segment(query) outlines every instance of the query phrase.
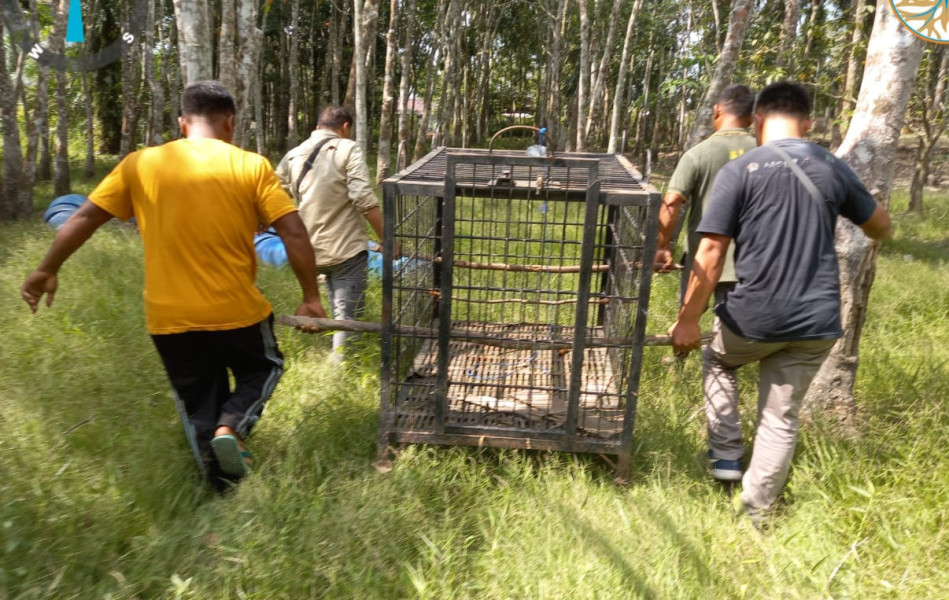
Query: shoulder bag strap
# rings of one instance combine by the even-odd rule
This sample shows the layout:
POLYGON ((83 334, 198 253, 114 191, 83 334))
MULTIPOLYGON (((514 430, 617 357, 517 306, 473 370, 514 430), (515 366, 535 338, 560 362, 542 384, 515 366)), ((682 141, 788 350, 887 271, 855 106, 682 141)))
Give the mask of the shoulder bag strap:
POLYGON ((821 207, 823 212, 829 220, 832 227, 833 225, 833 216, 826 204, 824 197, 813 182, 795 161, 786 151, 774 144, 769 144, 768 147, 775 151, 784 161, 794 174, 805 187, 813 198, 821 207))
POLYGON ((296 182, 296 189, 298 201, 302 202, 300 190, 301 183, 304 178, 312 168, 315 160, 324 145, 336 138, 330 137, 318 142, 305 162, 296 182))

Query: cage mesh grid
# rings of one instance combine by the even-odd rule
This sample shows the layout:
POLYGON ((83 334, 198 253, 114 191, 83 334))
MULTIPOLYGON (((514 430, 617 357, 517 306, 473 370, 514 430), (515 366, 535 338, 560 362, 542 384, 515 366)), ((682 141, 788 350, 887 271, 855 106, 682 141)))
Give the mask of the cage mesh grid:
POLYGON ((651 269, 642 269, 643 257, 654 253, 658 192, 640 183, 634 170, 618 156, 587 154, 549 160, 514 154, 440 150, 384 182, 387 261, 384 268, 383 396, 380 417, 380 452, 397 441, 530 447, 618 454, 628 468, 651 269), (403 260, 391 261, 397 243, 403 260))

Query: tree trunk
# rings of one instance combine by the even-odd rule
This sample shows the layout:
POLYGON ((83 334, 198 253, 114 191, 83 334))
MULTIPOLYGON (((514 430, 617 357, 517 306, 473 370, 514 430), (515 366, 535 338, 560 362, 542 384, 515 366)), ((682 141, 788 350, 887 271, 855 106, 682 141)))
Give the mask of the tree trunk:
POLYGON ((621 114, 625 112, 626 108, 624 104, 626 87, 626 80, 629 64, 628 64, 632 38, 638 13, 642 6, 643 0, 635 0, 629 17, 622 50, 618 75, 613 101, 607 153, 617 153, 619 141, 619 126, 621 118, 621 114))
POLYGON ((844 87, 839 96, 836 118, 833 124, 831 146, 838 147, 846 130, 844 122, 850 118, 850 114, 854 107, 854 95, 857 91, 858 77, 858 71, 860 66, 861 48, 864 35, 864 21, 866 13, 866 0, 856 0, 853 16, 854 21, 844 87))
POLYGON ((339 105, 341 100, 340 89, 340 81, 342 65, 342 48, 340 32, 342 28, 342 11, 337 7, 336 3, 331 3, 331 13, 329 39, 329 43, 331 55, 331 84, 330 89, 332 105, 339 105))
POLYGON ((805 47, 803 53, 803 60, 806 61, 808 60, 812 51, 817 31, 818 18, 821 10, 822 0, 812 0, 811 3, 810 13, 808 19, 808 23, 805 47))
MULTIPOLYGON (((400 85, 399 92, 398 140, 400 144, 408 144, 409 126, 409 113, 414 114, 415 101, 409 108, 409 98, 412 59, 415 42, 416 8, 417 0, 407 0, 406 10, 405 39, 402 47, 400 85)), ((404 148, 404 152, 408 153, 408 148, 404 148)), ((403 165, 396 165, 397 170, 403 165)))
POLYGON ((387 44, 380 124, 380 130, 377 156, 376 179, 377 186, 390 174, 391 154, 392 120, 395 101, 393 88, 395 76, 396 55, 398 51, 398 22, 399 4, 398 0, 390 0, 390 13, 389 26, 386 37, 387 44))
MULTIPOLYGON (((122 56, 122 100, 123 104, 122 115, 122 132, 120 145, 119 158, 123 157, 135 150, 138 119, 141 111, 137 73, 139 64, 138 59, 138 51, 140 43, 136 40, 130 47, 128 52, 122 56)), ((122 9, 127 13, 128 9, 122 9)), ((129 18, 126 13, 125 19, 129 18)))
POLYGON ((365 155, 367 153, 368 141, 367 70, 370 52, 370 47, 374 39, 375 29, 375 24, 378 18, 378 0, 354 0, 354 41, 355 89, 355 128, 356 140, 365 155))
MULTIPOLYGON (((434 74, 437 66, 438 52, 432 51, 429 55, 429 59, 426 72, 425 94, 423 100, 423 113, 417 123, 417 129, 412 161, 417 161, 424 155, 427 142, 427 135, 434 91, 435 78, 434 74)), ((445 19, 447 2, 439 2, 437 13, 435 31, 435 39, 440 39, 445 19)))
POLYGON ((218 79, 233 95, 238 87, 237 74, 237 25, 238 21, 237 16, 236 0, 221 0, 220 16, 221 20, 218 47, 218 79))
MULTIPOLYGON (((242 148, 247 148, 250 143, 251 123, 257 123, 261 128, 264 124, 257 117, 255 106, 257 87, 261 80, 260 71, 264 66, 260 58, 262 51, 262 32, 257 26, 258 13, 256 0, 236 0, 237 19, 236 82, 232 90, 237 108, 235 123, 234 144, 242 148)), ((262 137, 259 128, 256 133, 258 151, 264 150, 262 137)))
MULTIPOLYGON (((167 51, 162 50, 161 73, 157 75, 154 72, 154 59, 151 52, 144 52, 145 58, 152 63, 152 72, 150 80, 152 99, 149 120, 149 128, 151 132, 148 141, 149 146, 162 145, 164 138, 165 87, 167 63, 167 51)), ((162 13, 162 0, 152 0, 150 11, 152 15, 152 24, 159 23, 159 47, 166 48, 161 19, 154 19, 155 10, 160 14, 162 13)), ((146 39, 146 48, 153 48, 153 40, 154 36, 153 32, 146 39)))
POLYGON ((775 63, 777 67, 783 68, 786 76, 791 76, 794 68, 793 52, 794 42, 796 38, 798 11, 799 0, 784 0, 784 4, 785 14, 778 46, 778 50, 775 63))
POLYGON ((606 39, 601 55, 596 78, 592 85, 584 133, 585 145, 590 145, 594 124, 599 118, 598 110, 603 91, 606 87, 606 81, 609 64, 612 62, 614 37, 617 23, 619 19, 620 9, 624 3, 619 1, 614 1, 609 20, 606 39))
POLYGON ((559 150, 565 147, 566 137, 562 133, 561 108, 562 86, 561 75, 563 64, 564 37, 568 11, 568 0, 556 0, 556 10, 549 16, 550 48, 550 62, 551 68, 549 89, 547 93, 548 108, 547 113, 548 117, 547 124, 549 141, 547 142, 551 150, 559 150))
MULTIPOLYGON (((34 172, 34 180, 49 181, 52 176, 52 156, 50 152, 50 140, 49 89, 50 67, 40 64, 37 68, 37 75, 35 97, 36 104, 35 117, 35 122, 39 159, 34 172)), ((36 0, 29 0, 29 8, 31 16, 30 23, 34 37, 38 39, 40 34, 38 19, 32 16, 39 14, 36 0)), ((35 153, 32 160, 36 160, 35 153)))
POLYGON ((925 79, 917 82, 917 88, 922 87, 924 91, 919 99, 921 118, 918 147, 914 175, 910 190, 908 211, 922 215, 924 191, 928 181, 933 150, 945 131, 947 126, 946 109, 943 103, 947 76, 949 76, 949 54, 942 45, 930 49, 930 63, 925 71, 925 79))
POLYGON ((580 15, 580 53, 579 74, 577 92, 576 151, 581 152, 586 150, 584 120, 587 110, 587 90, 590 78, 590 31, 587 4, 587 0, 578 0, 580 15))
POLYGON ((300 77, 299 52, 299 40, 303 33, 300 27, 299 18, 300 7, 299 0, 292 0, 290 32, 290 39, 288 63, 289 77, 288 120, 287 146, 293 148, 299 143, 299 81, 300 77))
POLYGON ((173 0, 174 4, 177 25, 178 41, 177 47, 179 55, 183 81, 185 85, 195 81, 211 79, 213 74, 211 24, 208 0, 173 0))
MULTIPOLYGON (((71 189, 70 180, 68 147, 69 141, 69 108, 67 94, 66 72, 57 68, 56 73, 56 99, 57 111, 56 144, 53 179, 55 196, 62 196, 70 193, 71 189)), ((59 53, 64 51, 69 7, 69 0, 59 0, 52 36, 49 42, 51 51, 59 53)))
MULTIPOLYGON (((878 0, 874 26, 868 45, 865 71, 855 112, 845 139, 836 154, 850 165, 881 204, 888 207, 897 147, 906 109, 915 81, 915 75, 921 58, 922 44, 893 13, 888 0, 878 0)), ((868 296, 875 274, 876 258, 879 244, 870 240, 855 226, 845 219, 838 219, 836 244, 840 267, 842 305, 841 312, 844 335, 835 345, 822 366, 809 391, 805 403, 810 410, 819 410, 835 419, 846 429, 853 429, 852 418, 856 411, 853 388, 858 362, 859 343, 866 316, 868 296)))
MULTIPOLYGON (((17 116, 17 104, 16 85, 11 81, 7 66, 6 45, 3 34, 4 30, 0 25, 0 120, 2 120, 3 148, 3 165, 2 198, 0 198, 0 221, 8 221, 28 217, 29 208, 22 205, 20 190, 23 160, 19 126, 17 116)), ((0 24, 3 24, 3 16, 0 12, 0 24)), ((12 44, 12 48, 18 47, 12 44)))
POLYGON ((702 141, 713 132, 713 106, 717 101, 722 91, 730 82, 735 69, 739 53, 751 14, 752 0, 733 0, 726 38, 719 56, 715 70, 705 94, 696 112, 696 119, 684 151, 702 141))

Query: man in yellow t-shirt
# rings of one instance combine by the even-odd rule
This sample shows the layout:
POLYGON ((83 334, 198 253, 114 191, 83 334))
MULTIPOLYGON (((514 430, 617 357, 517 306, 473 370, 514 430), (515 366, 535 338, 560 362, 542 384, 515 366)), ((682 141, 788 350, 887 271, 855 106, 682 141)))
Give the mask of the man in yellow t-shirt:
POLYGON ((144 246, 146 325, 169 377, 190 444, 199 465, 214 487, 222 491, 249 471, 251 458, 243 445, 283 372, 283 359, 272 330, 272 308, 255 284, 256 268, 253 235, 260 225, 272 226, 284 241, 290 263, 304 293, 296 315, 325 317, 316 280, 316 267, 306 228, 267 159, 231 145, 236 105, 228 92, 219 82, 205 81, 188 84, 181 99, 183 116, 178 119, 184 139, 130 153, 101 183, 58 233, 48 254, 22 284, 21 295, 34 312, 45 292, 48 306, 53 303, 59 267, 102 225, 114 217, 125 220, 135 216, 144 246), (227 371, 236 381, 232 390, 227 371))

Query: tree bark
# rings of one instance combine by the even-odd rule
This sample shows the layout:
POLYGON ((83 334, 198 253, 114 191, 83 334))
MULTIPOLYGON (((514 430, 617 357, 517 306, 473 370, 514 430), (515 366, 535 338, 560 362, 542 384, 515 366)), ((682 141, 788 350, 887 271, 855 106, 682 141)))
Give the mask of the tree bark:
POLYGON ((233 95, 238 87, 237 76, 237 0, 221 0, 220 16, 221 20, 218 44, 218 79, 233 95))
POLYGON ((599 117, 598 110, 603 91, 606 87, 605 83, 609 65, 612 60, 616 24, 619 19, 620 9, 624 3, 618 0, 614 0, 607 28, 607 36, 602 50, 595 80, 592 84, 586 122, 584 130, 585 145, 590 145, 594 124, 599 117))
MULTIPOLYGON (((37 138, 39 159, 33 171, 33 180, 49 181, 52 176, 52 156, 50 150, 50 138, 49 91, 50 67, 40 64, 37 68, 37 75, 35 97, 36 107, 34 120, 35 134, 37 138)), ((38 19, 32 16, 39 13, 36 0, 29 0, 29 6, 31 17, 30 22, 34 37, 40 38, 40 31, 38 19)), ((29 159, 29 152, 28 159, 32 161, 36 161, 36 153, 29 159)))
POLYGON ((0 221, 10 221, 27 217, 29 212, 22 204, 20 190, 23 160, 19 126, 17 116, 17 103, 16 86, 11 80, 7 65, 6 48, 4 37, 4 22, 2 13, 0 13, 0 121, 2 121, 3 147, 3 165, 2 198, 0 198, 0 221))
MULTIPOLYGON (((417 0, 408 0, 405 9, 406 16, 405 37, 402 47, 400 85, 399 92, 398 140, 400 145, 408 144, 409 128, 409 113, 414 114, 415 101, 409 109, 409 97, 413 51, 415 46, 415 30, 417 18, 416 11, 417 0)), ((397 164, 395 169, 399 169, 403 166, 397 164)), ((408 150, 406 146, 403 151, 408 154, 408 150)))
MULTIPOLYGON (((58 197, 70 193, 71 189, 70 180, 68 147, 69 141, 69 108, 67 94, 66 72, 57 68, 56 73, 56 104, 57 108, 56 147, 53 173, 54 195, 58 197)), ((69 6, 69 0, 59 0, 52 36, 49 41, 51 52, 64 52, 69 6)))
POLYGON ((355 128, 356 140, 365 155, 367 153, 368 141, 367 70, 371 45, 374 39, 375 29, 375 24, 378 18, 378 0, 354 0, 354 40, 355 90, 355 128))
POLYGON ((943 103, 947 76, 949 76, 949 54, 942 45, 931 48, 930 63, 925 71, 925 78, 921 78, 917 85, 919 96, 918 103, 921 116, 918 128, 918 147, 913 179, 911 183, 908 211, 918 214, 923 213, 923 195, 929 177, 932 153, 947 127, 946 108, 943 103))
POLYGON ((287 146, 293 148, 299 143, 299 81, 300 77, 299 52, 299 40, 303 33, 300 27, 299 18, 300 7, 299 0, 292 0, 288 65, 289 75, 288 121, 287 146))
POLYGON ((178 35, 178 42, 177 47, 180 59, 182 77, 185 85, 195 81, 211 79, 213 74, 211 24, 208 0, 173 0, 176 18, 178 35))
MULTIPOLYGON (((122 127, 119 158, 123 157, 135 150, 139 116, 141 111, 137 73, 139 65, 138 51, 141 44, 137 39, 122 57, 121 61, 122 67, 122 127)), ((126 21, 128 18, 128 8, 123 8, 126 21)))
MULTIPOLYGON (((888 207, 896 152, 907 106, 921 57, 922 44, 895 16, 887 0, 878 0, 874 26, 869 42, 864 74, 856 109, 850 127, 837 155, 849 164, 881 204, 888 207)), ((835 345, 822 366, 805 399, 805 406, 811 410, 818 410, 833 418, 846 430, 852 429, 856 405, 853 392, 859 354, 859 343, 866 317, 868 298, 875 274, 877 252, 879 244, 870 240, 855 226, 845 219, 838 219, 836 245, 840 268, 842 306, 841 312, 844 335, 835 345)))
POLYGON ((791 76, 794 68, 793 52, 794 42, 796 37, 798 10, 798 5, 800 0, 784 0, 784 5, 785 13, 775 62, 776 66, 783 69, 786 76, 791 76))
POLYGON ((752 0, 733 0, 726 38, 718 58, 715 70, 705 94, 696 112, 696 119, 685 148, 686 150, 708 137, 714 130, 712 119, 713 115, 713 106, 717 101, 723 89, 728 85, 735 70, 739 53, 751 15, 752 0))
POLYGON ((376 179, 377 186, 390 174, 391 160, 392 120, 395 102, 393 86, 394 87, 396 56, 398 49, 398 24, 399 4, 398 0, 390 0, 389 27, 386 36, 387 43, 380 123, 380 129, 377 156, 376 179))
MULTIPOLYGON (((154 72, 154 59, 151 52, 145 52, 145 58, 152 63, 150 82, 152 98, 151 97, 150 123, 149 128, 151 132, 148 141, 149 145, 154 146, 162 144, 164 139, 165 86, 167 63, 167 50, 162 50, 161 73, 157 75, 154 72)), ((158 39, 160 48, 166 48, 161 19, 154 19, 155 12, 162 13, 162 0, 151 0, 150 14, 152 15, 152 28, 157 22, 159 35, 158 39)), ((150 31, 150 35, 146 39, 146 48, 152 48, 154 41, 154 33, 150 31)))
POLYGON ((557 0, 554 5, 557 9, 548 17, 549 25, 550 69, 549 88, 547 94, 548 107, 547 111, 548 145, 551 150, 559 150, 564 148, 566 140, 562 134, 561 107, 562 86, 561 73, 563 65, 564 37, 568 11, 568 0, 557 0))
MULTIPOLYGON (((438 52, 432 50, 429 54, 429 59, 426 72, 425 94, 423 100, 423 113, 417 123, 416 141, 414 146, 412 162, 417 161, 424 155, 427 142, 427 134, 429 125, 435 81, 435 72, 437 64, 438 52)), ((447 2, 439 2, 436 19, 435 34, 435 39, 440 40, 446 17, 447 2)))
POLYGON ((854 95, 857 91, 858 78, 864 33, 864 21, 866 13, 866 0, 856 0, 853 16, 854 20, 844 86, 838 101, 836 118, 833 124, 831 146, 835 147, 839 146, 846 130, 845 121, 849 120, 850 114, 854 107, 854 95))
POLYGON ((620 65, 614 95, 607 152, 611 154, 617 152, 619 141, 619 126, 622 114, 626 109, 625 104, 626 78, 628 73, 630 49, 637 16, 642 6, 643 0, 635 0, 631 10, 625 34, 623 48, 621 54, 620 65))
POLYGON ((580 54, 579 73, 577 94, 576 151, 581 152, 585 151, 586 147, 584 120, 587 110, 587 97, 590 78, 590 70, 589 66, 590 56, 590 30, 588 13, 587 0, 577 0, 579 5, 580 19, 580 54))

